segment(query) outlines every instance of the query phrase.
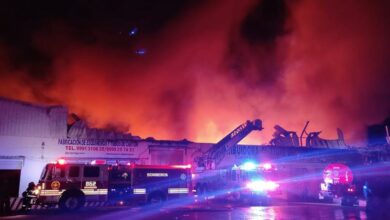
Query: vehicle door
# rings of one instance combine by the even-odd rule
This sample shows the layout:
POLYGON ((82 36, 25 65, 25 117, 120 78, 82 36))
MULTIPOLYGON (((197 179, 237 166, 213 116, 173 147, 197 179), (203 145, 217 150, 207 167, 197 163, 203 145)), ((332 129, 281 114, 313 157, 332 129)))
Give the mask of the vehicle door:
POLYGON ((81 189, 81 169, 82 165, 75 164, 73 165, 68 165, 66 180, 65 185, 66 183, 66 188, 70 189, 72 188, 81 189))
POLYGON ((103 172, 100 166, 86 165, 85 164, 82 168, 82 186, 81 184, 82 190, 86 196, 86 201, 102 201, 107 199, 107 188, 108 187, 103 184, 103 172))

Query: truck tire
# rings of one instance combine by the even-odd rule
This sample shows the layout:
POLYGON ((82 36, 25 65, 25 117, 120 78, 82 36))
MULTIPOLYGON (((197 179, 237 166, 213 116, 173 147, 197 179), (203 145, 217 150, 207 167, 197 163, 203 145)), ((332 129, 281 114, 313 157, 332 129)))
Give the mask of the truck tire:
POLYGON ((201 183, 196 183, 195 188, 197 196, 198 195, 202 195, 203 193, 201 185, 201 183))
POLYGON ((353 206, 357 205, 357 206, 359 205, 358 198, 354 196, 350 196, 346 195, 347 196, 343 196, 341 200, 341 205, 344 206, 353 206))
POLYGON ((265 197, 266 198, 262 198, 260 201, 260 205, 263 206, 270 206, 271 204, 271 202, 269 198, 265 197))
POLYGON ((235 202, 240 202, 242 200, 241 193, 239 192, 234 192, 230 195, 232 196, 232 200, 235 202))
POLYGON ((161 192, 155 192, 151 193, 148 197, 148 201, 147 199, 148 204, 152 204, 161 205, 166 199, 163 193, 161 192))
POLYGON ((65 191, 61 197, 59 201, 59 206, 62 210, 67 211, 74 211, 79 209, 84 206, 85 202, 85 198, 84 194, 80 191, 74 190, 70 190, 72 191, 65 191))

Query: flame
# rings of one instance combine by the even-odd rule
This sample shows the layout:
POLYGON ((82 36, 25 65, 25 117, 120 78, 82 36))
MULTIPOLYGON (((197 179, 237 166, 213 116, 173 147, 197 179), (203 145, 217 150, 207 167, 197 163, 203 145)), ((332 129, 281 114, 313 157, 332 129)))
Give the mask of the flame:
POLYGON ((250 43, 242 34, 242 25, 266 1, 230 1, 209 1, 187 10, 159 31, 147 36, 138 42, 147 48, 148 53, 141 57, 131 55, 128 48, 117 48, 105 43, 86 44, 76 39, 68 24, 58 24, 56 33, 41 31, 34 35, 34 45, 52 57, 51 75, 42 80, 30 76, 26 70, 10 68, 12 62, 7 56, 7 47, 0 44, 0 74, 3 84, 0 90, 0 95, 21 100, 47 104, 60 104, 68 106, 71 111, 86 119, 92 127, 115 125, 128 128, 128 132, 144 137, 152 136, 158 139, 186 139, 203 142, 216 142, 242 122, 258 118, 262 119, 265 129, 259 133, 251 134, 244 143, 266 143, 272 138, 273 126, 278 123, 289 130, 300 131, 307 120, 311 121, 309 130, 324 130, 323 137, 335 137, 336 127, 344 129, 348 143, 362 141, 365 125, 383 119, 390 111, 388 102, 389 92, 387 88, 389 64, 384 59, 389 56, 388 32, 379 16, 388 16, 384 8, 370 2, 302 1, 285 4, 287 14, 280 26, 286 32, 277 34, 268 42, 266 37, 250 43))

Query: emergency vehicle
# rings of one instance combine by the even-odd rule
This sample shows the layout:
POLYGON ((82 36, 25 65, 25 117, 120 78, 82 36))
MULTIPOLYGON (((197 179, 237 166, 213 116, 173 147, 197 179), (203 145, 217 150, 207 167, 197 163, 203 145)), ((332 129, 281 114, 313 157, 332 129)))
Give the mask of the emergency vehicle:
POLYGON ((211 171, 197 174, 194 177, 194 181, 203 182, 203 184, 197 184, 195 188, 198 195, 204 195, 222 199, 230 200, 231 201, 265 205, 269 204, 270 200, 279 197, 281 192, 279 188, 280 186, 277 179, 275 177, 276 168, 269 163, 259 164, 253 161, 249 161, 239 165, 235 165, 230 169, 216 169, 214 174, 210 175, 211 171), (219 183, 217 185, 213 183, 219 183))
MULTIPOLYGON (((260 131, 263 129, 261 120, 257 119, 252 121, 248 121, 240 125, 218 142, 210 147, 205 151, 194 157, 194 172, 193 185, 197 194, 207 194, 213 196, 223 196, 237 198, 242 198, 249 194, 256 194, 264 195, 256 198, 260 201, 266 198, 284 199, 290 201, 310 201, 319 199, 320 185, 323 180, 322 174, 327 165, 331 163, 344 163, 352 165, 361 163, 361 156, 358 151, 350 149, 339 149, 325 148, 303 147, 298 145, 290 146, 288 144, 281 146, 274 146, 236 145, 252 131, 260 131), (261 179, 255 183, 248 182, 249 179, 261 179), (266 171, 265 167, 271 167, 266 171)), ((353 188, 351 188, 348 195, 352 194, 353 188)), ((291 138, 296 139, 294 134, 291 138)), ((292 143, 297 141, 286 141, 292 143)), ((290 134, 291 132, 285 131, 290 134)))
POLYGON ((46 205, 54 205, 58 204, 61 209, 70 210, 75 210, 84 206, 85 202, 103 202, 124 204, 125 203, 155 203, 183 196, 188 196, 191 192, 191 165, 146 165, 128 164, 124 165, 118 164, 109 165, 103 160, 95 160, 88 164, 76 163, 68 163, 61 159, 57 163, 47 164, 44 169, 36 188, 35 193, 37 196, 37 204, 46 205))
POLYGON ((356 190, 356 186, 353 182, 354 178, 352 172, 350 168, 344 164, 338 163, 332 163, 325 168, 323 172, 323 181, 321 184, 321 190, 319 196, 320 199, 325 200, 332 200, 335 198, 341 198, 341 204, 348 206, 358 205, 358 198, 356 190))
POLYGON ((273 197, 279 189, 279 185, 275 179, 276 168, 271 163, 258 161, 255 156, 252 161, 247 158, 233 158, 227 156, 227 152, 251 132, 255 130, 262 130, 262 121, 258 119, 243 123, 206 151, 194 159, 196 166, 194 170, 194 176, 193 180, 196 194, 208 198, 221 198, 238 201, 246 201, 264 203, 268 203, 270 197, 273 197))
POLYGON ((240 166, 234 166, 232 170, 232 175, 231 175, 233 182, 236 182, 240 188, 238 192, 238 198, 242 200, 256 203, 257 202, 265 205, 269 203, 271 198, 280 198, 281 194, 280 185, 281 187, 277 174, 277 168, 270 163, 257 164, 251 161, 245 163, 240 166))

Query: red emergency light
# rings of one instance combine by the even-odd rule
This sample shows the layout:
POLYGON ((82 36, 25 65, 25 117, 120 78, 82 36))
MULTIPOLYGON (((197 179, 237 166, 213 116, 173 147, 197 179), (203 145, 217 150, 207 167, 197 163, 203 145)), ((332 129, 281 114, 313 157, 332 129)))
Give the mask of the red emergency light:
POLYGON ((90 163, 93 165, 102 165, 106 164, 106 160, 100 159, 96 159, 98 160, 94 160, 90 163))
POLYGON ((268 170, 270 170, 272 168, 272 164, 270 163, 265 163, 261 165, 263 168, 263 169, 268 170))
POLYGON ((191 164, 183 165, 147 165, 133 164, 133 163, 129 166, 132 168, 143 168, 147 169, 148 168, 165 169, 190 169, 192 167, 191 164))
POLYGON ((64 165, 66 163, 65 159, 58 159, 57 162, 57 164, 62 165, 64 165))

